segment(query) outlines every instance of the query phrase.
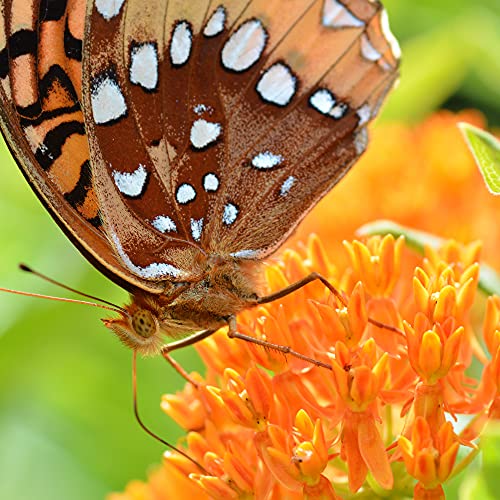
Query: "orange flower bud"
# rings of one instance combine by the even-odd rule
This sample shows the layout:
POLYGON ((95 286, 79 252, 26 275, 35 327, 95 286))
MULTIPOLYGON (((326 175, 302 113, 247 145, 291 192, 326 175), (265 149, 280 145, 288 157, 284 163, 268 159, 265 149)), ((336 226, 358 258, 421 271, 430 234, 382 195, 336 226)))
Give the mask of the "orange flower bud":
POLYGON ((401 452, 408 472, 418 480, 422 490, 419 494, 423 495, 425 490, 431 492, 449 477, 453 469, 460 444, 458 438, 454 433, 450 422, 444 422, 437 433, 433 435, 427 421, 422 417, 417 417, 414 424, 411 441, 402 435, 399 439, 398 445, 401 452))
POLYGON ((386 296, 390 294, 399 276, 401 259, 401 253, 404 240, 401 236, 396 242, 393 236, 389 234, 383 237, 376 236, 369 238, 365 245, 355 240, 352 243, 344 242, 344 245, 350 257, 354 269, 357 274, 358 279, 362 280, 368 292, 377 297, 386 296))

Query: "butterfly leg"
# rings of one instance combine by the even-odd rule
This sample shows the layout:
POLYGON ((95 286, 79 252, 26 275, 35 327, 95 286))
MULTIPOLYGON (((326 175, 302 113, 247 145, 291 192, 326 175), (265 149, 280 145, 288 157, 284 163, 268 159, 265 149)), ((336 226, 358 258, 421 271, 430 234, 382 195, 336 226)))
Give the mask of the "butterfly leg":
POLYGON ((309 357, 302 354, 292 349, 288 346, 273 343, 242 334, 237 331, 237 324, 235 316, 230 316, 228 320, 229 329, 228 334, 229 338, 243 340, 260 346, 266 348, 275 350, 285 355, 290 355, 315 365, 321 367, 331 370, 332 369, 331 365, 309 357))
MULTIPOLYGON (((306 285, 317 280, 321 282, 326 288, 328 288, 345 308, 347 305, 347 301, 341 294, 328 280, 318 273, 314 272, 294 283, 293 283, 279 291, 263 297, 260 297, 257 301, 257 305, 269 303, 282 298, 296 291, 306 285)), ((388 330, 399 335, 403 335, 401 331, 397 328, 383 323, 371 318, 368 318, 368 322, 377 327, 383 329, 388 330)))
POLYGON ((331 291, 336 298, 340 301, 343 306, 347 305, 346 301, 339 291, 325 278, 317 272, 312 272, 312 273, 298 281, 293 283, 279 291, 263 297, 260 297, 257 301, 258 304, 265 304, 282 298, 294 292, 310 283, 318 280, 327 288, 331 291))
POLYGON ((172 358, 169 353, 174 350, 191 345, 199 341, 204 339, 213 334, 216 330, 212 329, 208 329, 197 333, 186 338, 169 344, 165 344, 161 349, 161 353, 165 360, 185 379, 194 386, 197 387, 198 385, 189 375, 182 367, 179 363, 172 358))

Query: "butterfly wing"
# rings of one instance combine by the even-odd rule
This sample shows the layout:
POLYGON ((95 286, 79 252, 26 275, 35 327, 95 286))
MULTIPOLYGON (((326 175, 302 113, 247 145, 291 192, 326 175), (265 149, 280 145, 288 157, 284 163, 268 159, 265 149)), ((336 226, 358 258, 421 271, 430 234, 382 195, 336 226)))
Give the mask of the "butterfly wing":
MULTIPOLYGON (((243 257, 265 257, 277 248, 310 210, 343 176, 364 151, 367 143, 366 125, 376 114, 384 97, 397 77, 397 48, 387 31, 385 14, 379 2, 354 1, 342 3, 331 0, 312 2, 288 2, 285 10, 281 1, 253 1, 244 13, 245 18, 261 19, 269 34, 261 56, 241 77, 243 89, 239 88, 223 66, 217 68, 218 82, 226 114, 232 118, 228 122, 226 155, 221 170, 227 186, 214 211, 207 233, 214 251, 224 251, 243 257)), ((237 36, 239 26, 234 26, 229 38, 237 36)))
POLYGON ((316 202, 344 175, 366 146, 366 124, 373 118, 397 74, 397 47, 387 29, 383 10, 378 2, 358 0, 342 3, 336 0, 240 1, 217 2, 209 1, 188 2, 152 0, 146 4, 138 0, 108 2, 97 0, 89 4, 84 58, 83 101, 97 194, 106 229, 116 250, 129 270, 145 280, 195 279, 197 255, 214 253, 246 258, 263 258, 277 248, 316 202))
MULTIPOLYGON (((188 203, 193 195, 191 185, 179 185, 174 164, 177 152, 184 146, 183 127, 176 128, 176 116, 182 124, 188 108, 187 90, 189 82, 189 67, 184 64, 171 63, 169 58, 170 32, 165 33, 165 26, 173 25, 177 16, 184 13, 184 2, 153 1, 146 6, 141 2, 91 2, 89 6, 84 59, 83 98, 87 130, 99 203, 107 233, 125 266, 140 277, 153 282, 164 279, 186 281, 197 279, 196 261, 203 251, 188 229, 189 222, 179 215, 178 201, 188 203), (175 74, 182 65, 179 76, 175 74)), ((190 20, 190 26, 182 25, 179 29, 187 38, 195 25, 200 26, 206 10, 202 2, 196 2, 195 8, 185 13, 190 20)))
POLYGON ((19 166, 35 192, 59 225, 86 256, 111 279, 130 290, 141 281, 124 267, 102 229, 102 222, 92 180, 88 146, 80 103, 82 43, 85 15, 85 4, 78 0, 55 2, 16 0, 1 0, 0 6, 0 123, 3 135, 19 166))

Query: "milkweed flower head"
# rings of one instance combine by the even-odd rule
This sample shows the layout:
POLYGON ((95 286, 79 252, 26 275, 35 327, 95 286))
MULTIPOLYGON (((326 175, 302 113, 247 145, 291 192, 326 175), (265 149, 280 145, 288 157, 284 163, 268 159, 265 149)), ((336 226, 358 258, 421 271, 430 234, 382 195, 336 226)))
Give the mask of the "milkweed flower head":
POLYGON ((344 242, 343 247, 330 252, 324 238, 312 235, 294 250, 285 250, 280 258, 266 268, 266 281, 270 292, 279 290, 315 271, 322 275, 343 294, 341 300, 316 281, 279 300, 245 312, 238 317, 238 332, 287 347, 319 362, 320 366, 239 340, 229 339, 223 329, 195 346, 206 367, 206 374, 190 374, 196 386, 188 383, 181 392, 162 396, 162 409, 188 432, 181 447, 205 469, 201 470, 184 457, 168 451, 164 456, 162 466, 152 473, 147 483, 131 482, 124 493, 111 495, 109 499, 215 498, 304 499, 350 498, 357 495, 386 495, 390 491, 419 498, 444 498, 444 484, 464 467, 457 459, 459 449, 470 456, 477 452, 476 440, 488 422, 500 418, 500 297, 491 296, 482 310, 478 289, 481 252, 481 243, 460 244, 451 239, 434 248, 427 247, 423 256, 407 248, 404 239, 388 235, 344 242), (473 362, 482 366, 478 376, 472 377, 467 370, 473 362), (457 416, 471 417, 466 428, 457 426, 457 416))

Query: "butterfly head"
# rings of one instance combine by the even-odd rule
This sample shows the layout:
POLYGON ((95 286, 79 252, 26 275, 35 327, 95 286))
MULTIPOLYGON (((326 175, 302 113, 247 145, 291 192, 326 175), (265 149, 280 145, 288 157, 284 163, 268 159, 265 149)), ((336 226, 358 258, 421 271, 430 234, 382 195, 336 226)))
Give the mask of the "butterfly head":
POLYGON ((150 355, 158 353, 163 344, 162 339, 162 333, 159 319, 157 314, 152 310, 147 308, 141 307, 134 303, 124 308, 124 311, 119 318, 109 319, 103 319, 104 325, 115 333, 122 343, 134 350, 145 355, 150 355))

